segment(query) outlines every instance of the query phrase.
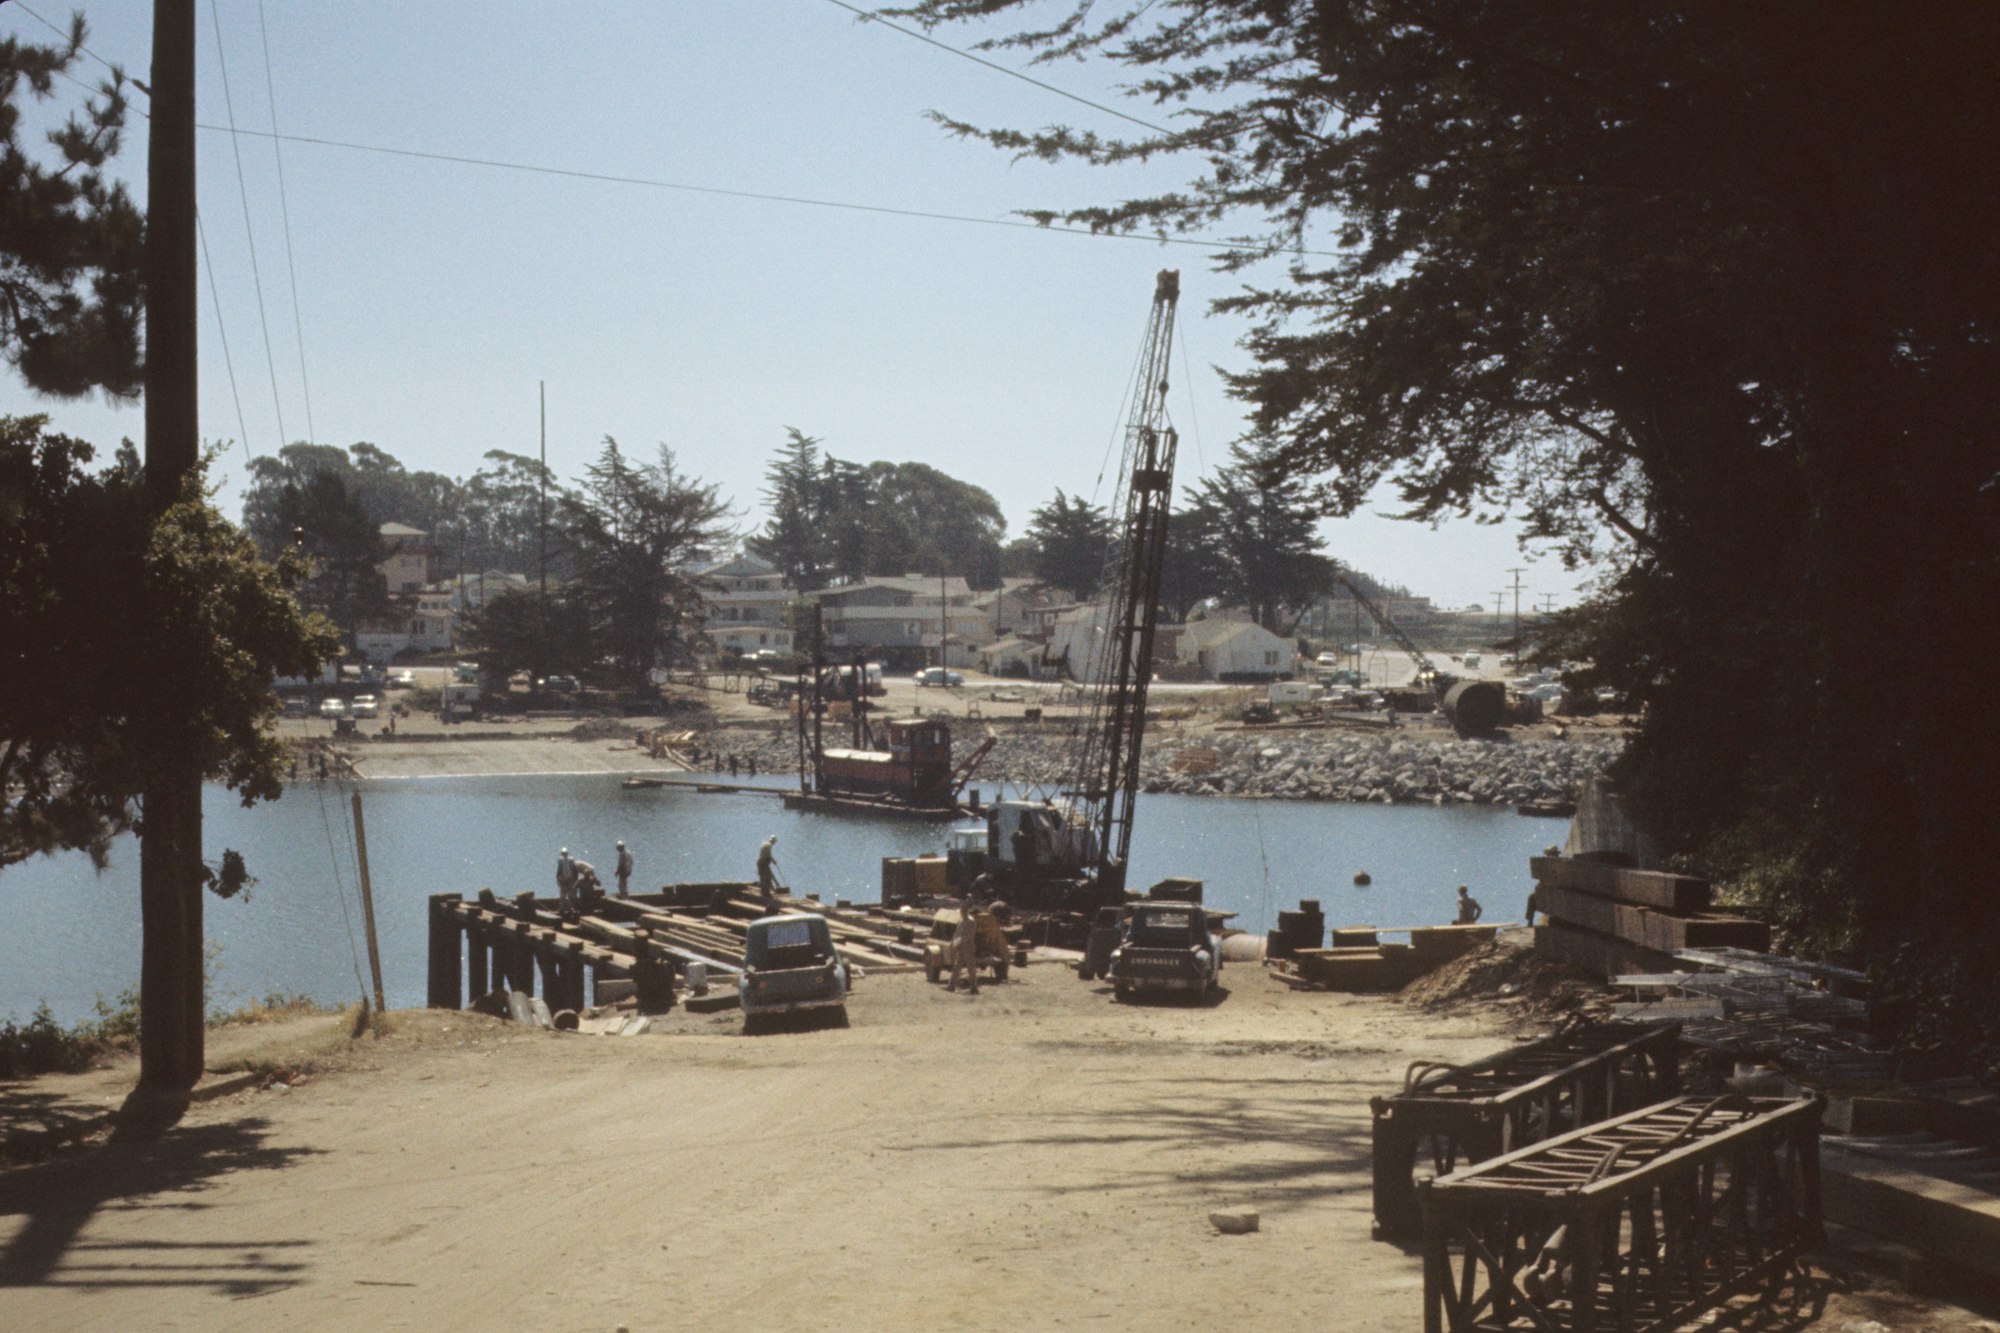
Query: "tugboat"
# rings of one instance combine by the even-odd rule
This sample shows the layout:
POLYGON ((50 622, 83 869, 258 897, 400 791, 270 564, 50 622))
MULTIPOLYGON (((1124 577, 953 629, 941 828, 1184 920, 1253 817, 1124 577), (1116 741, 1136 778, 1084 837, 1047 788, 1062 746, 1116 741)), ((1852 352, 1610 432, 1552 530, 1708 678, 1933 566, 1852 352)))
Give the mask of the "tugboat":
POLYGON ((799 753, 800 791, 784 796, 786 808, 839 813, 896 814, 933 819, 961 814, 960 796, 972 774, 997 741, 990 731, 981 744, 956 765, 953 761, 950 723, 942 718, 889 718, 878 724, 871 721, 870 681, 879 681, 879 671, 859 660, 850 667, 830 668, 817 659, 798 684, 797 730, 799 753), (828 746, 824 732, 828 712, 836 703, 845 703, 851 718, 851 744, 828 746))

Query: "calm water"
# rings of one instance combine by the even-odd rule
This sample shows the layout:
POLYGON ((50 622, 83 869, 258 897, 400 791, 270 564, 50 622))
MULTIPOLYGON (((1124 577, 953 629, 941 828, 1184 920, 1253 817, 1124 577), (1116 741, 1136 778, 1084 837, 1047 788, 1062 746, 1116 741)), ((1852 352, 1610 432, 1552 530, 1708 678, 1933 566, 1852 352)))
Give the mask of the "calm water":
MULTIPOLYGON (((634 889, 666 882, 753 878, 757 845, 775 832, 781 876, 796 890, 871 901, 879 895, 881 857, 941 851, 944 826, 788 812, 775 797, 624 788, 610 777, 447 778, 362 785, 370 866, 390 1004, 424 1003, 427 895, 439 892, 553 893, 553 862, 562 845, 610 875, 615 839, 627 839, 637 859, 634 889)), ((1235 924, 1260 933, 1302 898, 1318 898, 1331 924, 1413 925, 1449 921, 1456 884, 1468 883, 1494 920, 1518 919, 1530 885, 1527 859, 1562 836, 1566 824, 1489 808, 1318 804, 1155 795, 1140 798, 1131 881, 1136 887, 1173 874, 1204 879, 1207 905, 1240 913, 1235 924), (1350 882, 1363 869, 1374 882, 1363 890, 1350 882)), ((339 789, 304 787, 248 812, 218 789, 206 799, 206 846, 212 858, 225 846, 243 850, 258 881, 246 901, 206 900, 206 931, 215 955, 215 1002, 229 1007, 279 990, 342 1003, 356 998, 364 974, 349 800, 339 789)), ((100 875, 80 856, 40 860, 0 870, 8 930, 0 945, 0 1020, 24 1018, 44 999, 65 1022, 87 1016, 96 995, 112 996, 137 983, 140 939, 137 845, 119 841, 109 870, 100 875)))

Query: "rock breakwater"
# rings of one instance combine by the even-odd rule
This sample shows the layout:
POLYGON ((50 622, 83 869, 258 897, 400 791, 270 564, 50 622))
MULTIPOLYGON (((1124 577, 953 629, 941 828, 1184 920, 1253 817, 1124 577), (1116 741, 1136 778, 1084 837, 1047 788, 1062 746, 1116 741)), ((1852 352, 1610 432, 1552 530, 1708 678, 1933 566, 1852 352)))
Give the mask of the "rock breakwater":
MULTIPOLYGON (((1141 769, 1142 787, 1149 792, 1383 803, 1496 804, 1574 800, 1588 779, 1604 770, 1622 749, 1622 739, 1597 735, 1544 739, 1469 740, 1397 733, 1363 734, 1329 731, 1173 733, 1149 739, 1141 769)), ((1067 735, 1021 730, 1003 733, 972 782, 1058 783, 1074 764, 1067 735)), ((726 755, 733 749, 741 766, 754 756, 759 772, 793 772, 796 766, 795 744, 789 734, 751 739, 720 733, 711 742, 726 755)), ((962 734, 956 743, 961 751, 970 742, 962 734)))

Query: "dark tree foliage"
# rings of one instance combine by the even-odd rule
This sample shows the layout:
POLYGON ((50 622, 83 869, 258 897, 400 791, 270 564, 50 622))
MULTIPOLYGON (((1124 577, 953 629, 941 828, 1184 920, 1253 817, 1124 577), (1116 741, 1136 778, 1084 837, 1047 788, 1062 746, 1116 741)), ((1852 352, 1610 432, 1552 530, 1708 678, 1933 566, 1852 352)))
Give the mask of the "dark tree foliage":
POLYGON ((553 585, 545 597, 539 588, 502 591, 465 617, 461 642, 485 671, 502 678, 520 670, 581 675, 595 666, 597 637, 593 628, 591 611, 572 585, 553 585))
POLYGON ((322 612, 351 635, 362 622, 381 615, 390 607, 385 578, 379 567, 384 555, 378 524, 349 490, 341 474, 331 470, 312 473, 299 482, 287 482, 277 495, 274 517, 277 532, 291 534, 296 547, 309 561, 310 575, 300 590, 301 599, 312 609, 322 612))
POLYGON ((141 276, 145 220, 121 184, 107 176, 107 165, 120 148, 126 110, 123 75, 115 72, 47 138, 51 153, 45 161, 21 142, 22 96, 45 101, 56 94, 58 79, 75 79, 87 33, 81 14, 74 17, 67 41, 42 46, 13 37, 0 38, 0 355, 40 392, 74 398, 98 389, 118 398, 136 396, 143 379, 140 326, 144 300, 141 276))
MULTIPOLYGON (((0 417, 0 865, 62 849, 86 849, 101 865, 113 835, 142 826, 139 794, 156 782, 161 759, 195 757, 204 776, 238 791, 246 805, 278 795, 287 752, 270 727, 278 705, 270 687, 274 674, 307 675, 338 648, 330 625, 302 614, 293 594, 306 572, 301 559, 261 562, 249 540, 208 505, 197 474, 166 513, 154 517, 134 452, 127 448, 111 469, 87 472, 94 451, 80 440, 47 431, 44 417, 0 417)), ((217 878, 219 888, 242 882, 240 857, 234 875, 217 878)))
MULTIPOLYGON (((488 466, 461 482, 435 472, 411 471, 383 448, 366 441, 342 448, 299 442, 252 461, 244 505, 244 526, 268 555, 292 542, 292 526, 278 511, 287 489, 303 492, 321 475, 332 475, 377 528, 392 521, 425 531, 438 549, 445 572, 495 570, 538 575, 542 564, 543 482, 547 479, 547 511, 551 521, 567 491, 534 459, 497 450, 484 454, 488 466)), ((548 543, 549 571, 559 578, 569 574, 559 543, 548 543)))
POLYGON ((848 463, 822 451, 818 440, 789 427, 789 442, 769 468, 765 496, 769 509, 765 528, 747 544, 786 572, 788 585, 809 592, 831 581, 911 574, 964 577, 974 589, 999 586, 1005 519, 991 493, 921 463, 848 463))
POLYGON ((1260 626, 1282 636, 1292 634, 1305 610, 1332 588, 1331 563, 1321 552, 1324 546, 1303 481, 1272 475, 1268 454, 1238 445, 1232 448, 1232 462, 1190 489, 1180 525, 1170 531, 1169 540, 1189 543, 1197 553, 1193 567, 1206 581, 1205 595, 1245 608, 1260 626))
POLYGON ((646 686, 653 668, 684 663, 704 619, 701 591, 685 569, 715 551, 729 537, 729 509, 716 486, 687 477, 678 470, 671 451, 662 445, 652 465, 633 465, 609 436, 575 495, 565 498, 560 516, 561 539, 576 563, 573 594, 588 613, 593 662, 604 661, 617 681, 634 688, 646 686))
POLYGON ((769 512, 764 529, 747 543, 754 552, 773 562, 784 575, 786 586, 806 593, 826 586, 832 551, 827 527, 829 488, 824 478, 818 440, 794 428, 787 428, 789 442, 766 471, 767 485, 763 495, 769 512))
POLYGON ((1978 868, 1995 863, 1996 745, 1978 665, 2000 582, 2000 249, 1991 240, 2000 190, 2000 9, 1983 0, 1940 0, 1917 14, 1892 5, 1548 0, 1194 0, 1046 6, 1023 0, 935 0, 912 8, 924 20, 1019 18, 999 40, 1048 58, 1099 55, 1127 66, 1173 132, 1127 142, 1076 131, 963 130, 1018 152, 1113 161, 1184 154, 1191 179, 1179 192, 1065 215, 1106 229, 1249 230, 1230 264, 1286 255, 1287 278, 1222 303, 1255 316, 1254 367, 1234 381, 1284 474, 1311 477, 1322 508, 1347 514, 1384 481, 1398 487, 1413 518, 1515 512, 1574 561, 1596 556, 1609 568, 1600 603, 1571 620, 1569 644, 1644 708, 1644 724, 1620 771, 1637 809, 1688 862, 1747 888, 1799 943, 1866 956, 1906 1045, 1947 1050, 2000 1028, 2000 990, 1990 966, 2000 935, 1978 868))
POLYGON ((1069 497, 1059 488, 1051 501, 1032 512, 1025 539, 1032 550, 1029 572, 1042 587, 1059 591, 1074 603, 1088 601, 1101 585, 1110 553, 1114 524, 1104 509, 1078 497, 1069 497))
POLYGON ((543 495, 546 486, 548 516, 551 522, 569 493, 537 459, 493 449, 483 456, 488 465, 465 481, 460 489, 456 519, 442 523, 437 533, 449 552, 456 554, 462 542, 464 566, 468 571, 490 569, 537 575, 545 562, 552 577, 565 577, 571 572, 559 543, 550 540, 545 551, 542 539, 543 495))

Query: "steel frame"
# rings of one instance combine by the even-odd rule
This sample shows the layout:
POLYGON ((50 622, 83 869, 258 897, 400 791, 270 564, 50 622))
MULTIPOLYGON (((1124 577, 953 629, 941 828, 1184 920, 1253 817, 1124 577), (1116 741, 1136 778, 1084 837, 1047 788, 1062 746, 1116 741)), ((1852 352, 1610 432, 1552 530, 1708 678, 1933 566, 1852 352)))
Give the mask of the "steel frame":
POLYGON ((1425 1333, 1531 1329, 1550 1333, 1668 1330, 1745 1292, 1776 1296, 1804 1253, 1822 1244, 1818 1156, 1821 1100, 1677 1098, 1510 1153, 1418 1187, 1424 1217, 1425 1333))
POLYGON ((1679 1093, 1679 1023, 1650 1025, 1602 1024, 1570 1029, 1460 1067, 1418 1061, 1409 1068, 1401 1094, 1372 1098, 1375 1236, 1380 1239, 1414 1240, 1421 1234, 1422 1222, 1413 1173, 1425 1154, 1435 1175, 1449 1174, 1461 1164, 1481 1161, 1619 1113, 1655 1103, 1679 1093))

